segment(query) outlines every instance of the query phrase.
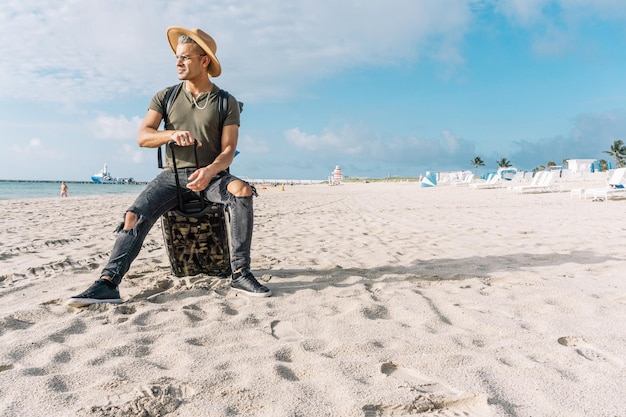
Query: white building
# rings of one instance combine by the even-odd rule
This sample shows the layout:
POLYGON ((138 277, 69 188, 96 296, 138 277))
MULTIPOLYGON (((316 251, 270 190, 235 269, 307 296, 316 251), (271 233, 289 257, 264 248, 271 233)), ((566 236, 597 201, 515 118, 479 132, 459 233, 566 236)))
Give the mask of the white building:
POLYGON ((567 165, 567 169, 573 173, 582 173, 591 171, 591 166, 597 159, 566 159, 567 165))

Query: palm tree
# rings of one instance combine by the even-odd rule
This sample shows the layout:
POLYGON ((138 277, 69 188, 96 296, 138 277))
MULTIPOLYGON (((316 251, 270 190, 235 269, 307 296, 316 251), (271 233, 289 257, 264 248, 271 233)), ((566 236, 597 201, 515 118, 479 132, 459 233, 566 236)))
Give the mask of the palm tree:
POLYGON ((600 159, 599 162, 600 167, 600 171, 607 171, 608 169, 608 162, 606 160, 602 159, 600 159))
POLYGON ((511 167, 512 165, 511 161, 505 158, 503 158, 499 161, 497 161, 498 167, 502 168, 511 167))
POLYGON ((615 161, 616 167, 623 167, 625 162, 626 156, 626 147, 621 139, 619 139, 614 141, 614 142, 611 146, 609 151, 602 151, 608 154, 613 157, 615 161))
POLYGON ((478 156, 476 156, 470 163, 475 169, 475 173, 476 175, 477 168, 485 165, 484 161, 478 156))

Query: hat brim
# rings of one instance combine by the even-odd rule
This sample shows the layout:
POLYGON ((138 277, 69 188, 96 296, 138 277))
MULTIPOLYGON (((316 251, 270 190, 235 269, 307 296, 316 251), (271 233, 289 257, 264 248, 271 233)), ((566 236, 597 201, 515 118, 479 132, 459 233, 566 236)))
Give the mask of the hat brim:
POLYGON ((221 65, 215 54, 216 49, 217 49, 215 41, 207 34, 199 29, 193 29, 189 30, 179 26, 169 26, 166 32, 169 43, 175 54, 178 44, 178 40, 181 35, 185 35, 192 39, 210 56, 211 60, 207 69, 208 76, 217 77, 221 74, 221 65))

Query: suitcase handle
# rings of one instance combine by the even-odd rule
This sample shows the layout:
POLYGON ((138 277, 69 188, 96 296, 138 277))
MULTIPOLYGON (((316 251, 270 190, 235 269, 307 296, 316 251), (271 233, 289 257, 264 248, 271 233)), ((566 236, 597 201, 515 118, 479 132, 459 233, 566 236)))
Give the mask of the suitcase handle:
MULTIPOLYGON (((173 167, 175 175, 175 179, 177 188, 178 206, 178 212, 184 216, 194 217, 198 217, 206 213, 211 208, 207 203, 204 197, 198 195, 198 200, 189 201, 186 206, 183 200, 182 195, 174 148, 178 146, 174 140, 169 140, 168 145, 171 151, 173 167)), ((198 141, 194 138, 194 154, 196 166, 196 169, 200 169, 197 151, 198 141)))

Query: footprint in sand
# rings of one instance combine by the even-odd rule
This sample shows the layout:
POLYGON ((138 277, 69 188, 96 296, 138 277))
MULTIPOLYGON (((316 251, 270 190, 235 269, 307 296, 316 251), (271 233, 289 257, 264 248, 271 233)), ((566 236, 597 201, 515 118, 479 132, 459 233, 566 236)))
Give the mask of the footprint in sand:
POLYGON ((293 329, 293 326, 291 322, 284 322, 277 320, 271 323, 272 335, 277 339, 287 342, 295 342, 299 341, 303 339, 303 337, 300 333, 293 329))
POLYGON ((433 380, 413 369, 401 367, 392 362, 386 362, 381 365, 380 371, 387 376, 398 380, 405 386, 418 393, 417 397, 410 403, 404 404, 371 404, 363 407, 364 417, 374 417, 412 415, 417 413, 421 416, 450 416, 488 417, 493 415, 488 405, 486 395, 465 393, 441 382, 433 380))
POLYGON ((13 369, 14 367, 14 365, 10 364, 0 364, 0 372, 1 372, 13 369))
POLYGON ((130 415, 161 416, 174 412, 180 405, 184 401, 192 397, 196 393, 191 389, 183 385, 174 385, 165 383, 165 384, 144 385, 136 388, 134 392, 107 396, 108 404, 103 406, 94 406, 79 410, 79 415, 107 415, 105 416, 130 415))
POLYGON ((156 297, 160 295, 174 286, 174 282, 169 279, 162 279, 156 281, 153 287, 145 289, 141 292, 133 297, 132 297, 130 301, 142 300, 143 299, 150 301, 155 301, 156 297))
POLYGON ((591 361, 602 362, 606 362, 620 368, 624 366, 624 364, 622 360, 607 353, 586 342, 582 337, 578 337, 564 336, 566 337, 561 337, 557 340, 559 344, 568 347, 573 347, 578 354, 591 361))

